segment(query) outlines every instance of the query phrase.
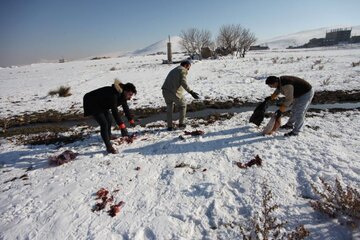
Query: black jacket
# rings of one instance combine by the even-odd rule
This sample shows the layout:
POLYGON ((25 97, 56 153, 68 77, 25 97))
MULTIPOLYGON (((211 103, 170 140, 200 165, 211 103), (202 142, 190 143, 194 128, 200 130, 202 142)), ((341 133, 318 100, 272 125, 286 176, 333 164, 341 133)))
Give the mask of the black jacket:
POLYGON ((103 87, 92 91, 85 94, 83 100, 84 116, 92 115, 111 110, 113 116, 115 120, 118 125, 122 123, 118 110, 118 106, 122 105, 124 113, 129 121, 132 119, 130 111, 127 102, 123 93, 119 93, 115 88, 113 84, 112 86, 103 87))

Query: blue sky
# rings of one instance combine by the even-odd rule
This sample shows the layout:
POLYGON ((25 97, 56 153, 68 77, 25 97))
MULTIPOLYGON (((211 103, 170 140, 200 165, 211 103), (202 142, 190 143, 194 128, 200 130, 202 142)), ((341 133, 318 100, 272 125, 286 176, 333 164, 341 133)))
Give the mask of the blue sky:
POLYGON ((61 58, 70 59, 75 59, 112 52, 129 51, 145 47, 160 40, 165 39, 169 35, 178 35, 181 31, 192 27, 210 30, 215 38, 220 27, 225 24, 239 24, 252 30, 259 40, 306 30, 339 25, 352 26, 360 25, 360 0, 354 0, 230 0, 184 0, 180 1, 166 0, 6 0, 0 0, 0 66, 18 65, 61 58))

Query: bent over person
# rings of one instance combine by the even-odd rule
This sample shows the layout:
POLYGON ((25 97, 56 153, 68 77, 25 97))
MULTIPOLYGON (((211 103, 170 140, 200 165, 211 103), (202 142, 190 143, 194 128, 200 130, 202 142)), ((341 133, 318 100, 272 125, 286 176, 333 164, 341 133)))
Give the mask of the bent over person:
POLYGON ((92 115, 100 126, 101 136, 105 144, 107 152, 113 154, 117 153, 113 147, 110 141, 113 138, 111 134, 111 130, 112 120, 110 112, 111 110, 112 115, 120 129, 123 137, 128 135, 126 127, 119 114, 118 110, 118 106, 122 106, 125 114, 131 126, 135 126, 135 122, 131 115, 127 102, 129 100, 131 100, 132 96, 137 93, 135 86, 131 83, 122 84, 119 80, 115 80, 114 84, 110 86, 103 87, 92 91, 85 94, 83 100, 84 116, 92 115))
POLYGON ((294 136, 298 135, 302 128, 304 123, 305 115, 308 109, 314 95, 314 91, 312 87, 308 82, 303 79, 293 76, 283 76, 279 77, 273 76, 269 76, 266 80, 266 84, 270 87, 276 89, 270 98, 274 101, 280 93, 285 96, 285 100, 281 104, 279 109, 276 114, 280 115, 287 110, 285 109, 292 105, 291 110, 291 114, 288 122, 284 125, 280 128, 287 129, 291 129, 293 130, 285 134, 285 136, 294 136))
POLYGON ((185 122, 186 110, 186 103, 184 95, 184 90, 191 94, 193 98, 198 99, 199 95, 195 92, 191 90, 187 83, 186 77, 190 69, 191 65, 190 61, 186 60, 182 61, 180 65, 169 72, 162 87, 162 93, 166 103, 167 107, 167 129, 170 131, 174 130, 173 123, 173 112, 174 104, 178 106, 180 109, 179 124, 179 128, 186 128, 185 122))

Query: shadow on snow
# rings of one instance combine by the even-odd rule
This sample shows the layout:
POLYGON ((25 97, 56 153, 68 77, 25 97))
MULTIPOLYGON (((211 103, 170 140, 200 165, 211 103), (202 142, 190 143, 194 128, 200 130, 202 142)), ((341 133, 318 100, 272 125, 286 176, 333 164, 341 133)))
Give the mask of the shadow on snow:
POLYGON ((250 126, 243 127, 231 129, 215 132, 208 133, 202 136, 201 141, 191 142, 185 142, 177 137, 171 140, 160 141, 160 142, 137 148, 126 149, 122 152, 127 153, 139 153, 145 155, 177 154, 183 153, 196 152, 209 152, 225 148, 238 147, 245 145, 267 141, 271 141, 275 139, 284 139, 284 136, 264 136, 258 132, 250 132, 250 126), (223 136, 227 135, 231 136, 224 138, 205 141, 208 137, 223 136), (245 134, 238 136, 235 135, 240 132, 245 134))

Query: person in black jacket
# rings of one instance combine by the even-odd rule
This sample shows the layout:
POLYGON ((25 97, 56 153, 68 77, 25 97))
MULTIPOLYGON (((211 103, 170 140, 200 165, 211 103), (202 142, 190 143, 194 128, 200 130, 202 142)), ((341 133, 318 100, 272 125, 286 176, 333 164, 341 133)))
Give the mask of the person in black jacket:
POLYGON ((110 109, 116 123, 119 127, 121 131, 122 136, 128 136, 128 133, 126 127, 119 114, 118 110, 118 106, 122 105, 124 113, 128 120, 131 126, 135 126, 135 122, 131 115, 127 102, 127 100, 131 100, 132 96, 137 93, 136 89, 134 85, 130 83, 123 84, 118 80, 116 79, 113 85, 100 88, 92 91, 85 94, 83 100, 84 116, 88 116, 92 115, 100 126, 101 136, 106 146, 107 152, 113 154, 118 153, 111 144, 110 140, 112 139, 111 132, 112 119, 111 118, 110 109))

